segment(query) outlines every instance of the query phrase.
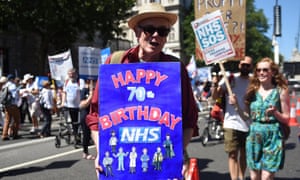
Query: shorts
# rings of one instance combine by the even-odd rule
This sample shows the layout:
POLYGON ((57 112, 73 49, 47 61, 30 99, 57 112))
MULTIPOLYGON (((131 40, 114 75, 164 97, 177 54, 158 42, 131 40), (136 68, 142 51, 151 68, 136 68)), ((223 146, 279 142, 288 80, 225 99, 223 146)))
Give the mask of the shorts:
POLYGON ((39 117, 41 114, 40 104, 36 101, 32 102, 31 105, 30 103, 28 107, 30 114, 31 117, 36 116, 34 117, 39 117))
POLYGON ((236 151, 243 147, 244 148, 245 148, 246 136, 247 138, 248 132, 245 132, 232 129, 224 128, 224 146, 225 152, 229 153, 235 151, 236 151))
POLYGON ((98 117, 97 113, 91 113, 86 116, 86 120, 85 121, 90 130, 94 131, 98 131, 98 117))

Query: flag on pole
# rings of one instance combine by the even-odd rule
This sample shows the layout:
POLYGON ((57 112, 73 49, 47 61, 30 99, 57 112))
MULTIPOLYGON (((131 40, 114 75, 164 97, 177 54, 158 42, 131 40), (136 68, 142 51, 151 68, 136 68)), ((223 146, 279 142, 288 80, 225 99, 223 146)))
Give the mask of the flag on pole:
POLYGON ((189 77, 193 79, 194 78, 197 76, 197 69, 194 55, 192 55, 192 56, 189 63, 186 67, 187 71, 188 71, 189 77))

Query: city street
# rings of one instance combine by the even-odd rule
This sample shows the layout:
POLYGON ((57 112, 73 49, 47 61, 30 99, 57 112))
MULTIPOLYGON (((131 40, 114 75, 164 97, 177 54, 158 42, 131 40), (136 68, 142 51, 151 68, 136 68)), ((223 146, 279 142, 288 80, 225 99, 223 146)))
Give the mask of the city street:
MULTIPOLYGON (((4 141, 0 141, 0 179, 6 180, 17 179, 27 180, 31 179, 46 180, 60 179, 69 180, 85 180, 96 179, 94 168, 93 161, 82 159, 82 148, 75 149, 73 145, 67 145, 62 139, 62 146, 56 149, 54 137, 46 138, 41 139, 29 134, 30 124, 26 123, 23 127, 21 132, 22 138, 16 140, 4 141)), ((229 180, 229 176, 227 162, 227 156, 223 149, 223 141, 210 141, 204 148, 199 139, 195 137, 191 142, 188 148, 189 155, 194 158, 198 159, 199 172, 201 180, 212 180, 216 179, 229 180)), ((287 142, 286 159, 285 169, 282 170, 277 173, 277 179, 282 180, 300 180, 300 147, 299 149, 300 144, 297 135, 300 131, 299 127, 293 126, 291 136, 287 142)), ((56 119, 53 124, 53 134, 57 134, 58 130, 58 120, 56 119)), ((90 152, 95 154, 95 147, 90 145, 90 152)), ((200 125, 202 128, 204 122, 200 121, 200 125)), ((249 174, 247 170, 247 179, 249 179, 249 174)))

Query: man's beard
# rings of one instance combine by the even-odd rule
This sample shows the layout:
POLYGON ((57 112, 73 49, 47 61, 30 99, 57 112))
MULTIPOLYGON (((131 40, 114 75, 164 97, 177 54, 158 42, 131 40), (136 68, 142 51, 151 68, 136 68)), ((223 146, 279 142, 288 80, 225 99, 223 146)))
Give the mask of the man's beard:
POLYGON ((251 71, 247 70, 243 69, 245 70, 241 69, 240 72, 241 76, 248 76, 250 72, 251 71))

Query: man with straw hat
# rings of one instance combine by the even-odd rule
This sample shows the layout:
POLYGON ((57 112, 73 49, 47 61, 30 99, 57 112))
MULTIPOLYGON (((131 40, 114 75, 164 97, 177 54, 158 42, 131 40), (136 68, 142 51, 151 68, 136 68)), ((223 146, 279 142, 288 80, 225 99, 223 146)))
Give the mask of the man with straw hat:
MULTIPOLYGON (((162 50, 167 41, 167 37, 172 27, 177 21, 177 15, 166 11, 164 7, 157 3, 151 3, 142 7, 137 14, 130 18, 127 25, 134 31, 136 38, 137 36, 138 45, 124 52, 116 59, 111 56, 106 60, 106 64, 115 63, 113 62, 122 63, 154 62, 180 61, 177 58, 163 53, 162 50)), ((184 150, 185 150, 193 134, 193 129, 195 129, 198 115, 197 109, 188 75, 184 65, 181 62, 182 103, 183 137, 184 150)), ((98 121, 97 117, 98 109, 98 82, 97 82, 93 97, 91 104, 91 112, 89 117, 88 115, 86 121, 91 130, 93 139, 98 149, 98 121)), ((95 162, 96 170, 103 171, 102 167, 98 166, 98 157, 95 162)))

